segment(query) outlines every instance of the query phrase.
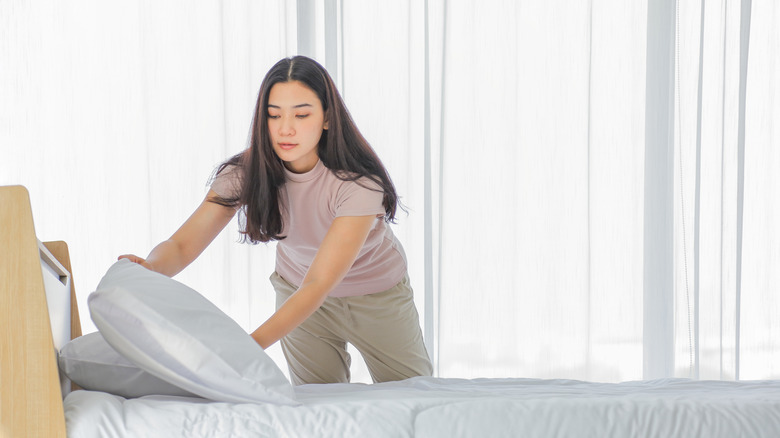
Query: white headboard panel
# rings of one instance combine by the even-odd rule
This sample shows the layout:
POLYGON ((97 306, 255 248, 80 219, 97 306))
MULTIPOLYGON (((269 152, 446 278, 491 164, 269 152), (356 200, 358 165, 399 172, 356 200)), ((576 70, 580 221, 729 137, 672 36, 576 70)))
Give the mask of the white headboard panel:
POLYGON ((70 273, 62 266, 43 244, 39 241, 39 247, 41 254, 41 262, 44 284, 49 312, 54 344, 55 348, 59 351, 71 338, 70 303, 70 298, 71 282, 70 273))
MULTIPOLYGON (((71 340, 71 275, 39 240, 38 243, 43 279, 54 346, 56 350, 55 354, 71 340)), ((71 388, 70 381, 60 372, 61 389, 63 397, 69 393, 71 388)))

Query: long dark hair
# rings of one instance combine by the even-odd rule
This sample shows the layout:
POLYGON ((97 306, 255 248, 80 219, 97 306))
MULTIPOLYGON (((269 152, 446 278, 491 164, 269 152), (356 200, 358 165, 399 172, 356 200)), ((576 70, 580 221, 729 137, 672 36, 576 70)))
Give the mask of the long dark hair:
POLYGON ((380 187, 384 194, 383 203, 386 222, 394 222, 398 199, 394 186, 386 170, 375 152, 357 128, 329 74, 321 65, 308 57, 297 56, 280 60, 268 72, 261 85, 252 121, 249 147, 220 165, 214 174, 218 175, 232 166, 238 166, 241 176, 238 195, 228 198, 217 197, 209 200, 220 205, 234 207, 241 207, 246 219, 242 227, 243 240, 255 243, 282 239, 283 219, 282 211, 285 207, 279 198, 281 189, 285 182, 284 164, 274 151, 268 127, 267 110, 270 91, 275 84, 298 81, 316 93, 322 105, 329 128, 323 131, 317 149, 318 156, 325 166, 338 178, 345 181, 354 181, 371 190, 379 190, 362 182, 359 178, 367 178, 380 187))

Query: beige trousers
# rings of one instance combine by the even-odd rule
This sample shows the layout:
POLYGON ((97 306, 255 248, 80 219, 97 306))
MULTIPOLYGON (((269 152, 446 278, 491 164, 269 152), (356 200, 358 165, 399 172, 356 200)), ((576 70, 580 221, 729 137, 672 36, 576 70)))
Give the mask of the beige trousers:
MULTIPOLYGON (((345 347, 349 341, 362 355, 374 382, 396 381, 416 376, 431 376, 432 367, 423 339, 408 277, 402 281, 387 291, 362 296, 338 298, 328 297, 320 308, 299 326, 281 340, 282 349, 289 366, 290 376, 294 385, 313 383, 349 383, 351 358, 345 347)), ((276 291, 276 307, 279 308, 298 288, 275 273, 269 278, 276 291)))

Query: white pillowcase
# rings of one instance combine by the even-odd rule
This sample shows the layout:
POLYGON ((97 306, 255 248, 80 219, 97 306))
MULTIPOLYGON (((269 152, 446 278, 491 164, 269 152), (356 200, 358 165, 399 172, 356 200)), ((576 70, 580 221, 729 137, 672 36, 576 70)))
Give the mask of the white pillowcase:
POLYGON ((117 262, 110 268, 88 300, 91 316, 106 341, 117 351, 144 370, 178 387, 214 401, 265 403, 297 405, 292 386, 282 372, 257 343, 235 322, 200 294, 185 285, 165 276, 124 259, 117 262))
POLYGON ((106 392, 128 398, 134 398, 149 395, 168 395, 198 397, 196 395, 168 383, 144 371, 121 355, 108 344, 99 332, 94 332, 79 337, 66 344, 59 353, 59 367, 65 375, 83 389, 106 392))

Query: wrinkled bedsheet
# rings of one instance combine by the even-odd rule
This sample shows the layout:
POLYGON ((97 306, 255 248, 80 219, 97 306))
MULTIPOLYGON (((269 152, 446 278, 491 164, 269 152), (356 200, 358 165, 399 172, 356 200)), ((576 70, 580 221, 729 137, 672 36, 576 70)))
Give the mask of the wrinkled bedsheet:
POLYGON ((758 381, 738 382, 673 379, 617 383, 597 383, 567 380, 519 379, 452 379, 419 377, 404 381, 369 385, 357 384, 303 385, 295 389, 297 398, 304 404, 298 407, 258 404, 217 403, 202 399, 168 396, 149 396, 136 399, 127 399, 101 392, 75 391, 64 400, 68 434, 70 438, 114 437, 513 437, 780 437, 780 381, 758 381))

